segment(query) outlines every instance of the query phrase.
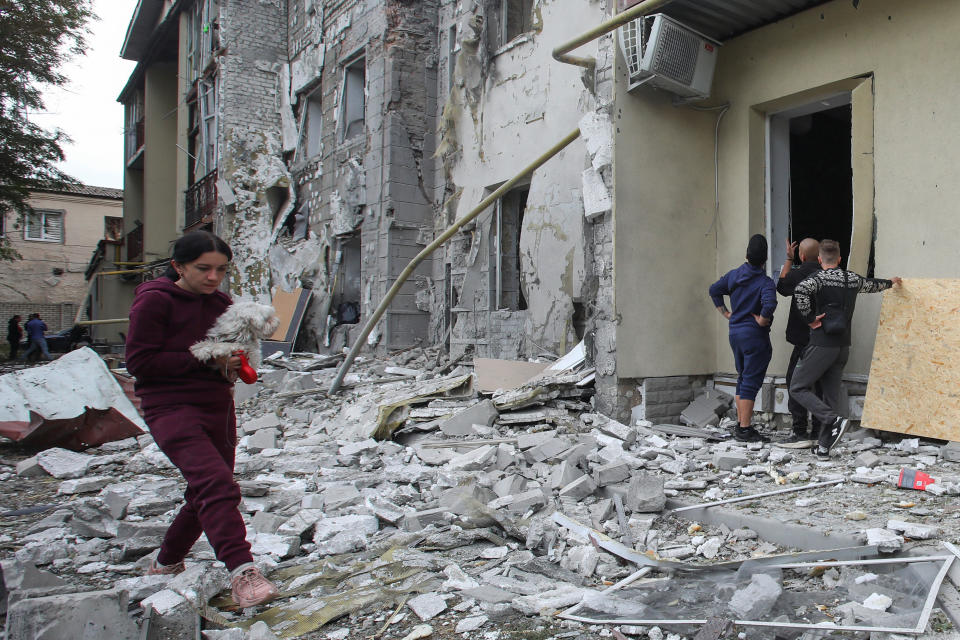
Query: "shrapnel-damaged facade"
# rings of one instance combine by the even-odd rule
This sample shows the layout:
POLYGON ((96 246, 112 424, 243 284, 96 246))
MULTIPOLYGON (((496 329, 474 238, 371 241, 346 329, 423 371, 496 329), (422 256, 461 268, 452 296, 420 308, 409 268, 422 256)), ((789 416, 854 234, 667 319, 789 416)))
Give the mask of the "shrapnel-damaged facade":
MULTIPOLYGON (((141 0, 131 21, 122 55, 139 63, 119 99, 126 105, 126 233, 129 238, 126 262, 152 264, 168 257, 170 244, 182 233, 197 228, 210 228, 229 242, 235 253, 230 285, 232 295, 269 301, 275 287, 312 289, 313 298, 301 335, 301 348, 321 350, 349 345, 349 334, 409 261, 432 239, 436 70, 436 2, 357 2, 297 0, 203 0, 172 2, 141 0)), ((429 261, 393 304, 373 342, 387 348, 405 347, 427 338, 432 284, 429 261)), ((112 282, 118 315, 128 305, 136 279, 112 282)))

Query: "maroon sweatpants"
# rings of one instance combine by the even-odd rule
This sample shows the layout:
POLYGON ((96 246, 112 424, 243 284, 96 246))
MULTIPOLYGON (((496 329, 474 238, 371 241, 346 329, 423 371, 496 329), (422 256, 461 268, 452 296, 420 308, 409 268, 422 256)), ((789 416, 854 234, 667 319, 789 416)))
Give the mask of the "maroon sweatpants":
POLYGON ((145 420, 156 443, 183 475, 187 483, 185 502, 165 535, 157 560, 162 565, 173 565, 184 559, 201 534, 205 534, 217 557, 230 571, 252 560, 244 523, 238 508, 242 496, 233 475, 237 437, 235 412, 232 395, 227 391, 176 405, 164 405, 145 409, 145 420))

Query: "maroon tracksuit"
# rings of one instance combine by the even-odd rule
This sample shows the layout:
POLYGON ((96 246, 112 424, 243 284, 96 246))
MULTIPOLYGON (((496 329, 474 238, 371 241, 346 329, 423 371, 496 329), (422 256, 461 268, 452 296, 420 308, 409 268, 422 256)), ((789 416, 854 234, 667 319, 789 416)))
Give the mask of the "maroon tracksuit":
POLYGON ((131 309, 125 356, 127 368, 137 379, 135 390, 140 400, 150 432, 160 448, 180 470, 187 482, 185 502, 166 534, 156 562, 170 566, 184 559, 201 533, 205 533, 218 558, 230 570, 252 561, 249 544, 245 539, 245 526, 238 508, 241 496, 233 475, 237 437, 232 385, 219 372, 199 362, 189 351, 189 347, 204 337, 207 331, 232 302, 222 291, 202 296, 186 291, 166 277, 139 285, 131 309))

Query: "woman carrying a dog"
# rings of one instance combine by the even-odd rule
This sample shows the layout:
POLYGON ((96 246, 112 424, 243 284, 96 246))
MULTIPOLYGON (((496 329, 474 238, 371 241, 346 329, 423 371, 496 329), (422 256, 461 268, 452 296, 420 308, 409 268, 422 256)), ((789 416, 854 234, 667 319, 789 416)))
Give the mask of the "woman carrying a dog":
POLYGON ((230 573, 233 600, 243 608, 268 602, 278 595, 278 589, 255 567, 239 507, 241 493, 233 475, 237 437, 232 387, 242 362, 235 356, 217 358, 211 365, 199 362, 188 348, 202 339, 219 316, 231 305, 231 299, 219 289, 233 254, 224 240, 207 231, 193 231, 181 237, 174 244, 170 266, 163 277, 139 285, 131 309, 126 348, 126 367, 136 378, 135 390, 154 441, 186 479, 185 502, 165 535, 159 554, 148 570, 148 574, 175 574, 184 570, 184 559, 202 532, 230 573))

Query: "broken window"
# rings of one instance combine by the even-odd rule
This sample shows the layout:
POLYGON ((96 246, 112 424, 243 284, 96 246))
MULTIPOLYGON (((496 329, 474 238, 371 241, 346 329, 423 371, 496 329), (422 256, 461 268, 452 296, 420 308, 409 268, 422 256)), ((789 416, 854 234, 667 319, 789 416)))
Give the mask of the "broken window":
POLYGON ((356 233, 339 238, 339 247, 335 255, 335 263, 333 267, 335 281, 333 302, 331 308, 331 314, 336 325, 345 324, 355 324, 359 322, 360 318, 362 248, 360 234, 356 233))
POLYGON ((126 152, 125 156, 128 161, 135 156, 137 152, 141 149, 144 143, 144 131, 145 127, 144 110, 144 93, 142 89, 139 89, 134 92, 133 98, 130 102, 126 104, 126 123, 125 130, 126 138, 125 142, 126 152))
MULTIPOLYGON (((853 177, 851 148, 852 126, 850 96, 848 92, 772 115, 770 119, 771 246, 781 246, 786 238, 797 240, 810 237, 820 240, 827 238, 836 240, 841 246, 842 263, 845 267, 850 253, 853 230, 853 177)), ((778 270, 778 264, 771 264, 769 269, 778 270)))
POLYGON ((24 240, 59 243, 63 241, 63 211, 35 209, 28 213, 25 220, 24 235, 24 240))
POLYGON ((212 53, 219 48, 218 26, 217 22, 218 8, 218 0, 197 0, 187 17, 186 42, 187 67, 190 83, 196 81, 203 73, 211 58, 212 53))
POLYGON ((525 209, 530 187, 524 186, 510 191, 500 198, 495 205, 493 218, 491 222, 489 265, 491 310, 525 310, 528 305, 521 289, 520 238, 525 209))
POLYGON ((217 135, 218 119, 218 94, 217 90, 218 76, 198 81, 195 91, 188 96, 189 118, 188 141, 188 181, 191 186, 217 168, 218 158, 218 139, 217 135))
POLYGON ((515 38, 533 29, 533 0, 499 0, 499 2, 494 1, 487 12, 488 26, 491 44, 494 49, 502 47, 515 38))
POLYGON ((366 78, 365 57, 360 57, 344 66, 344 75, 342 99, 341 120, 342 124, 341 135, 341 140, 347 140, 364 132, 365 122, 365 82, 366 78))
POLYGON ((296 159, 302 161, 308 160, 320 154, 322 149, 322 91, 318 88, 304 98, 301 114, 301 124, 299 132, 299 142, 296 154, 296 159))

